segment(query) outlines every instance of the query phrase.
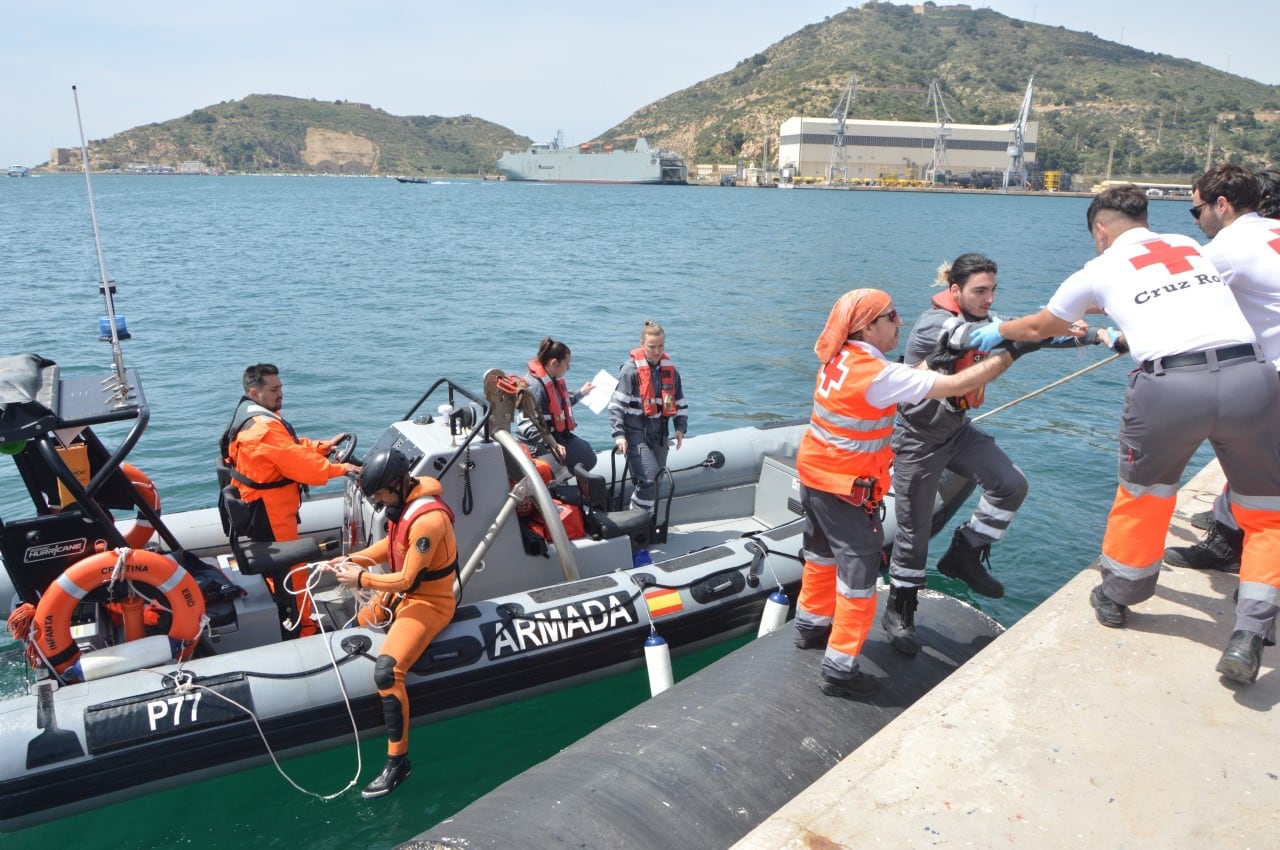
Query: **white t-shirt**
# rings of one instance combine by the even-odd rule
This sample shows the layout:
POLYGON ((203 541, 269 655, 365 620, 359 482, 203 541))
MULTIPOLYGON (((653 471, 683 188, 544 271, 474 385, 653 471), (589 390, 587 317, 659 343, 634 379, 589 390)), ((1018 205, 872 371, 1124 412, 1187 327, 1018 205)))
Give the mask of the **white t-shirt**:
MULTIPOLYGON (((888 407, 901 403, 915 403, 923 400, 932 389, 938 374, 929 370, 913 368, 899 363, 888 363, 885 369, 873 379, 866 393, 866 402, 876 407, 888 407)), ((868 343, 854 339, 853 343, 881 360, 887 360, 879 349, 868 343)))
POLYGON ((1099 306, 1124 334, 1135 363, 1175 354, 1257 341, 1254 333, 1218 270, 1200 252, 1200 247, 1192 238, 1175 234, 1157 234, 1144 227, 1137 227, 1120 234, 1108 249, 1062 283, 1046 307, 1056 317, 1070 323, 1083 318, 1090 306, 1099 306))
POLYGON ((1265 356, 1280 368, 1280 220, 1265 218, 1256 213, 1249 213, 1238 218, 1222 230, 1202 249, 1202 253, 1215 265, 1232 291, 1245 317, 1254 329, 1265 356))

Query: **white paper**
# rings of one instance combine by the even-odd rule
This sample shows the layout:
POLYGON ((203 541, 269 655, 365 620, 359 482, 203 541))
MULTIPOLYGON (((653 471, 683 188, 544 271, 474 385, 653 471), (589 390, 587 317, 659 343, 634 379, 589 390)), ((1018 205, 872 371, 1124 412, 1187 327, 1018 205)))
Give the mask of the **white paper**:
POLYGON ((602 369, 590 380, 594 388, 581 398, 580 402, 584 404, 596 414, 600 414, 606 407, 617 385, 617 379, 608 372, 602 369))

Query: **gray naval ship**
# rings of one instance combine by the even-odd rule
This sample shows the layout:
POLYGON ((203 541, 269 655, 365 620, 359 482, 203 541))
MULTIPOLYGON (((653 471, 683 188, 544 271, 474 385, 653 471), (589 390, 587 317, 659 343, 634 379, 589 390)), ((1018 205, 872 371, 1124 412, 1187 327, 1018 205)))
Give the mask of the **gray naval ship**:
POLYGON ((612 145, 595 146, 584 144, 577 147, 564 147, 559 134, 554 141, 534 144, 524 151, 503 153, 496 165, 506 179, 516 181, 590 183, 654 184, 687 184, 687 167, 680 154, 651 147, 645 138, 638 138, 632 151, 615 150, 612 145))

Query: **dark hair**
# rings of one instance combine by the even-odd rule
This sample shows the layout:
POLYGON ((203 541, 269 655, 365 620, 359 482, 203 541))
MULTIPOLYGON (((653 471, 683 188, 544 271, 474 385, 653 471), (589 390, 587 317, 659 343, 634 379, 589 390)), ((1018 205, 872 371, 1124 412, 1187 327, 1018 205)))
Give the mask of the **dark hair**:
POLYGON ((1273 218, 1280 218, 1280 172, 1273 169, 1269 169, 1254 172, 1259 186, 1260 197, 1257 207, 1257 212, 1264 217, 1273 218))
POLYGON ((544 368, 553 360, 563 361, 570 356, 571 352, 566 343, 555 341, 549 336, 542 339, 535 358, 544 368))
POLYGON ((995 262, 980 253, 967 253, 959 256, 949 266, 946 273, 946 281, 948 285, 955 285, 963 289, 971 276, 982 273, 996 274, 997 266, 995 262))
POLYGON ((1253 211, 1258 207, 1260 193, 1258 180, 1252 171, 1237 165, 1225 164, 1211 169, 1197 179, 1192 187, 1199 195, 1202 202, 1213 203, 1220 197, 1225 197, 1238 214, 1253 211))
POLYGON ((269 376, 279 375, 279 370, 274 364, 266 363, 260 363, 246 367, 243 377, 243 387, 246 394, 252 389, 262 387, 265 383, 265 379, 269 376))
POLYGON ((1122 184, 1107 188, 1095 196, 1087 211, 1087 229, 1092 233, 1094 223, 1099 213, 1104 211, 1113 212, 1142 225, 1146 225, 1148 204, 1147 197, 1143 191, 1133 184, 1122 184))

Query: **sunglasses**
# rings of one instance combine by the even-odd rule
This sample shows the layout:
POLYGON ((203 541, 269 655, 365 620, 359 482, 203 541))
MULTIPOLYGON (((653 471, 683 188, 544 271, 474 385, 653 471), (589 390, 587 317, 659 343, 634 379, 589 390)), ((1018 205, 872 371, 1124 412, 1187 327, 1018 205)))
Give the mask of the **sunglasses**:
POLYGON ((1198 221, 1201 216, 1202 211, 1205 206, 1209 205, 1209 202, 1202 202, 1201 204, 1192 206, 1189 211, 1194 220, 1198 221))
POLYGON ((887 318, 891 323, 897 321, 899 317, 899 313, 896 309, 892 309, 887 312, 879 315, 873 320, 873 323, 887 318))

